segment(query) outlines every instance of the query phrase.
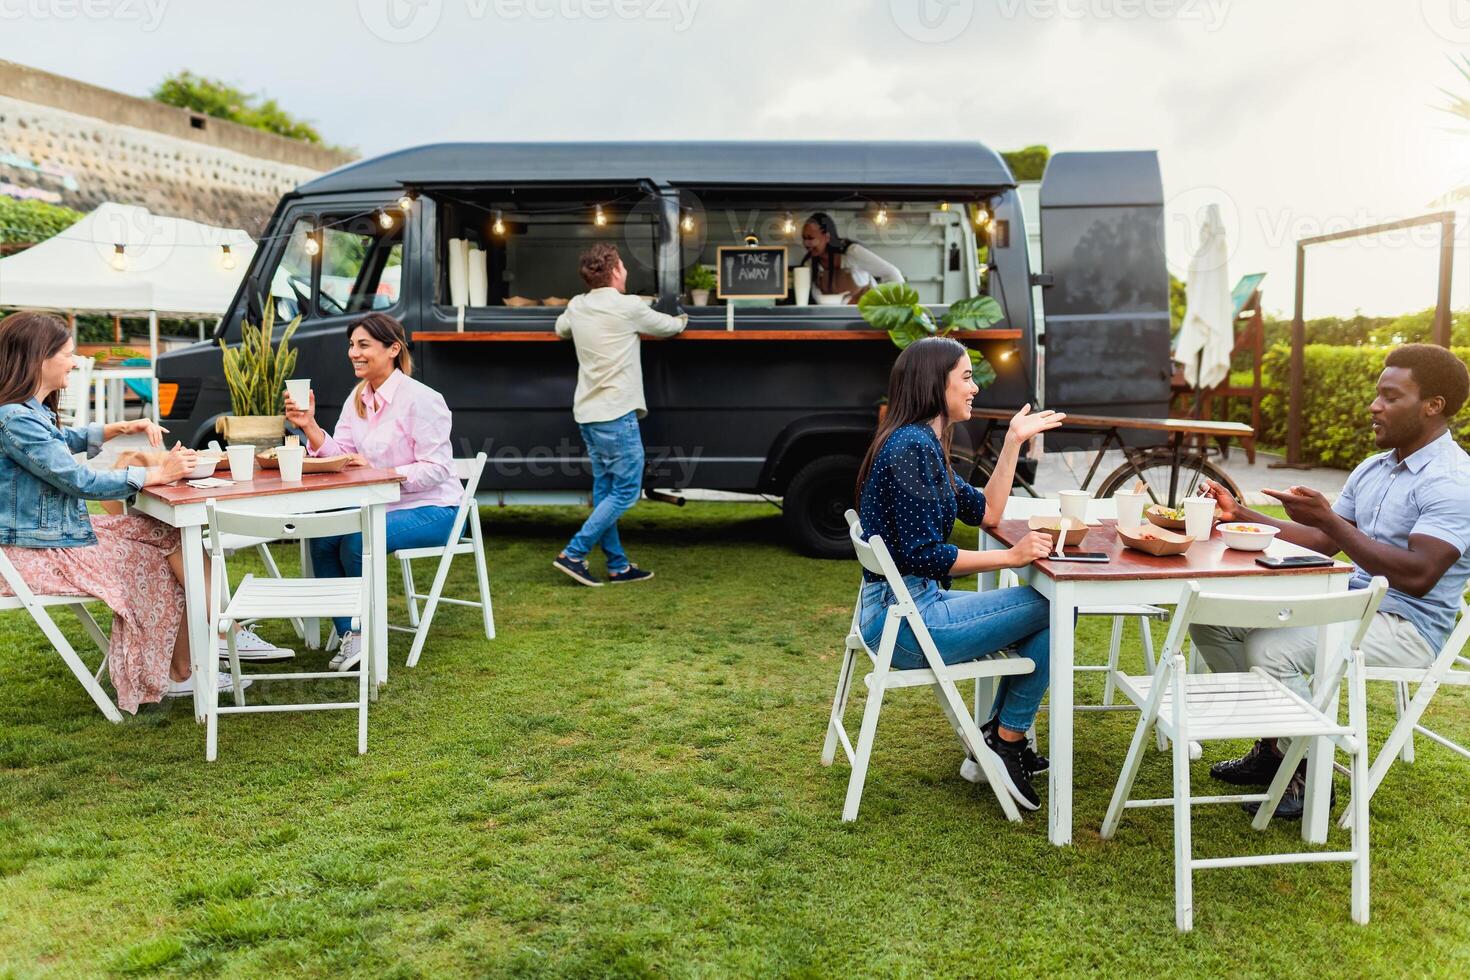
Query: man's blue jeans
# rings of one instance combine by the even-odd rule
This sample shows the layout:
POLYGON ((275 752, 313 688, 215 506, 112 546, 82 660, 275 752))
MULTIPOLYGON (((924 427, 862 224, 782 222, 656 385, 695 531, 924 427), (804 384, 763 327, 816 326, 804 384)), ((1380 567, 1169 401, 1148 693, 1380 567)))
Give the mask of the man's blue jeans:
MULTIPOLYGON (((1017 587, 980 592, 941 590, 935 580, 906 575, 904 581, 944 663, 949 664, 968 662, 1014 646, 1018 654, 1033 661, 1036 669, 1030 674, 1008 676, 1000 679, 991 716, 999 715, 1000 725, 1017 732, 1030 729, 1049 684, 1049 603, 1030 587, 1017 587)), ((876 653, 885 620, 885 611, 897 601, 886 582, 863 584, 860 631, 865 643, 876 653)), ((892 663, 895 669, 928 668, 928 664, 907 621, 899 628, 892 663)))
POLYGON ((644 467, 644 451, 636 412, 630 412, 622 417, 608 421, 583 424, 579 426, 590 459, 593 475, 593 511, 564 550, 567 556, 584 562, 594 547, 600 545, 605 553, 608 573, 624 572, 631 564, 622 548, 617 526, 618 519, 636 503, 641 492, 644 467))
MULTIPOLYGON (((442 506, 426 506, 389 511, 385 516, 387 553, 400 549, 441 546, 448 542, 457 508, 442 506)), ((314 576, 324 578, 361 576, 363 544, 360 532, 353 534, 310 539, 310 548, 314 576)), ((351 629, 351 618, 340 617, 333 620, 338 636, 342 636, 351 629)), ((472 511, 470 519, 476 519, 472 511)))

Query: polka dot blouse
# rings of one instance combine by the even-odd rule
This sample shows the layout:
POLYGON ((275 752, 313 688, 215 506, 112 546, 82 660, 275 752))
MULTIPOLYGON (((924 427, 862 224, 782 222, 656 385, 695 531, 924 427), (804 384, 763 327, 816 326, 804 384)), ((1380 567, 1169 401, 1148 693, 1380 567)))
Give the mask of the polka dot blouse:
MULTIPOLYGON (((878 535, 884 540, 900 573, 936 580, 947 590, 951 584, 949 572, 958 556, 958 548, 947 541, 957 517, 978 527, 984 514, 985 498, 980 490, 957 478, 952 486, 941 443, 930 425, 908 424, 894 431, 881 447, 863 487, 859 512, 865 536, 878 535)), ((865 571, 865 581, 878 581, 882 579, 865 571)))

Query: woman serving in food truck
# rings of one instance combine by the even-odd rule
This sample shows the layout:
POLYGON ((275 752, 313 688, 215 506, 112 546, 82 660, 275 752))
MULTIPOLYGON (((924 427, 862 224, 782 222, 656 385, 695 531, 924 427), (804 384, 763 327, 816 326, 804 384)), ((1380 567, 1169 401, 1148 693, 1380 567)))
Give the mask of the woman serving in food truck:
POLYGON ((812 266, 812 300, 821 304, 822 297, 844 296, 843 303, 856 304, 863 294, 876 283, 904 282, 903 274, 896 266, 880 257, 863 245, 840 236, 834 219, 826 212, 818 212, 811 215, 803 225, 802 240, 807 252, 800 264, 812 266))

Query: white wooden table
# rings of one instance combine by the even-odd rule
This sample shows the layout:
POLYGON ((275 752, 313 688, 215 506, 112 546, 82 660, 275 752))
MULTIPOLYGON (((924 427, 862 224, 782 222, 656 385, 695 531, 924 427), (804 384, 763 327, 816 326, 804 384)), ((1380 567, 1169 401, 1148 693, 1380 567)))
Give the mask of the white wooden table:
MULTIPOLYGON (((375 608, 370 648, 376 661, 379 685, 386 683, 388 672, 387 644, 385 522, 386 505, 397 501, 403 477, 391 470, 350 468, 340 473, 306 474, 300 482, 286 483, 273 471, 257 469, 254 480, 202 491, 182 483, 144 487, 131 508, 181 530, 187 614, 192 666, 197 678, 207 656, 217 656, 217 640, 209 634, 207 588, 204 570, 203 526, 207 523, 205 502, 212 498, 228 509, 252 513, 310 513, 357 506, 368 508, 372 538, 364 543, 373 556, 372 568, 362 570, 370 577, 375 608)), ((200 690, 196 683, 195 706, 196 720, 203 721, 203 698, 217 694, 200 690)))
MULTIPOLYGON (((1240 596, 1310 595, 1346 592, 1353 566, 1341 563, 1312 569, 1270 570, 1254 563, 1259 554, 1226 549, 1217 531, 1181 556, 1157 557, 1123 547, 1112 520, 1091 528, 1077 549, 1108 553, 1110 561, 1100 564, 1040 561, 1017 571, 1020 579, 1050 601, 1050 687, 1048 800, 1050 841, 1058 846, 1071 843, 1073 826, 1074 622, 1079 607, 1131 604, 1176 605, 1185 580, 1197 580, 1205 591, 1240 596)), ((1303 839, 1315 843, 1325 842, 1328 827, 1333 748, 1323 739, 1316 739, 1308 757, 1308 791, 1302 828, 1303 839)), ((981 530, 981 550, 1007 549, 1029 530, 1026 520, 1004 520, 995 528, 981 530)), ((1330 652, 1344 642, 1340 625, 1320 630, 1313 678, 1323 676, 1330 652)), ((1276 555, 1310 553, 1303 549, 1277 540, 1266 553, 1276 555)), ((981 588, 993 587, 994 576, 981 576, 981 588)))

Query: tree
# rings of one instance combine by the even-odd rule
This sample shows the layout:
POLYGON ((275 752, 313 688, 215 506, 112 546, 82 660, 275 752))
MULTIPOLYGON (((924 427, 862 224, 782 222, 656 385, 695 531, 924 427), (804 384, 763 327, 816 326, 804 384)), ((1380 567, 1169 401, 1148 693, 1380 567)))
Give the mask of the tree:
POLYGON ((205 78, 186 70, 166 77, 150 94, 154 100, 286 137, 322 145, 323 139, 314 126, 289 114, 274 100, 245 92, 220 80, 205 78))
POLYGON ((1004 152, 1001 154, 1017 181, 1036 181, 1041 179, 1050 157, 1050 149, 1045 145, 1033 145, 1020 150, 1004 152))

